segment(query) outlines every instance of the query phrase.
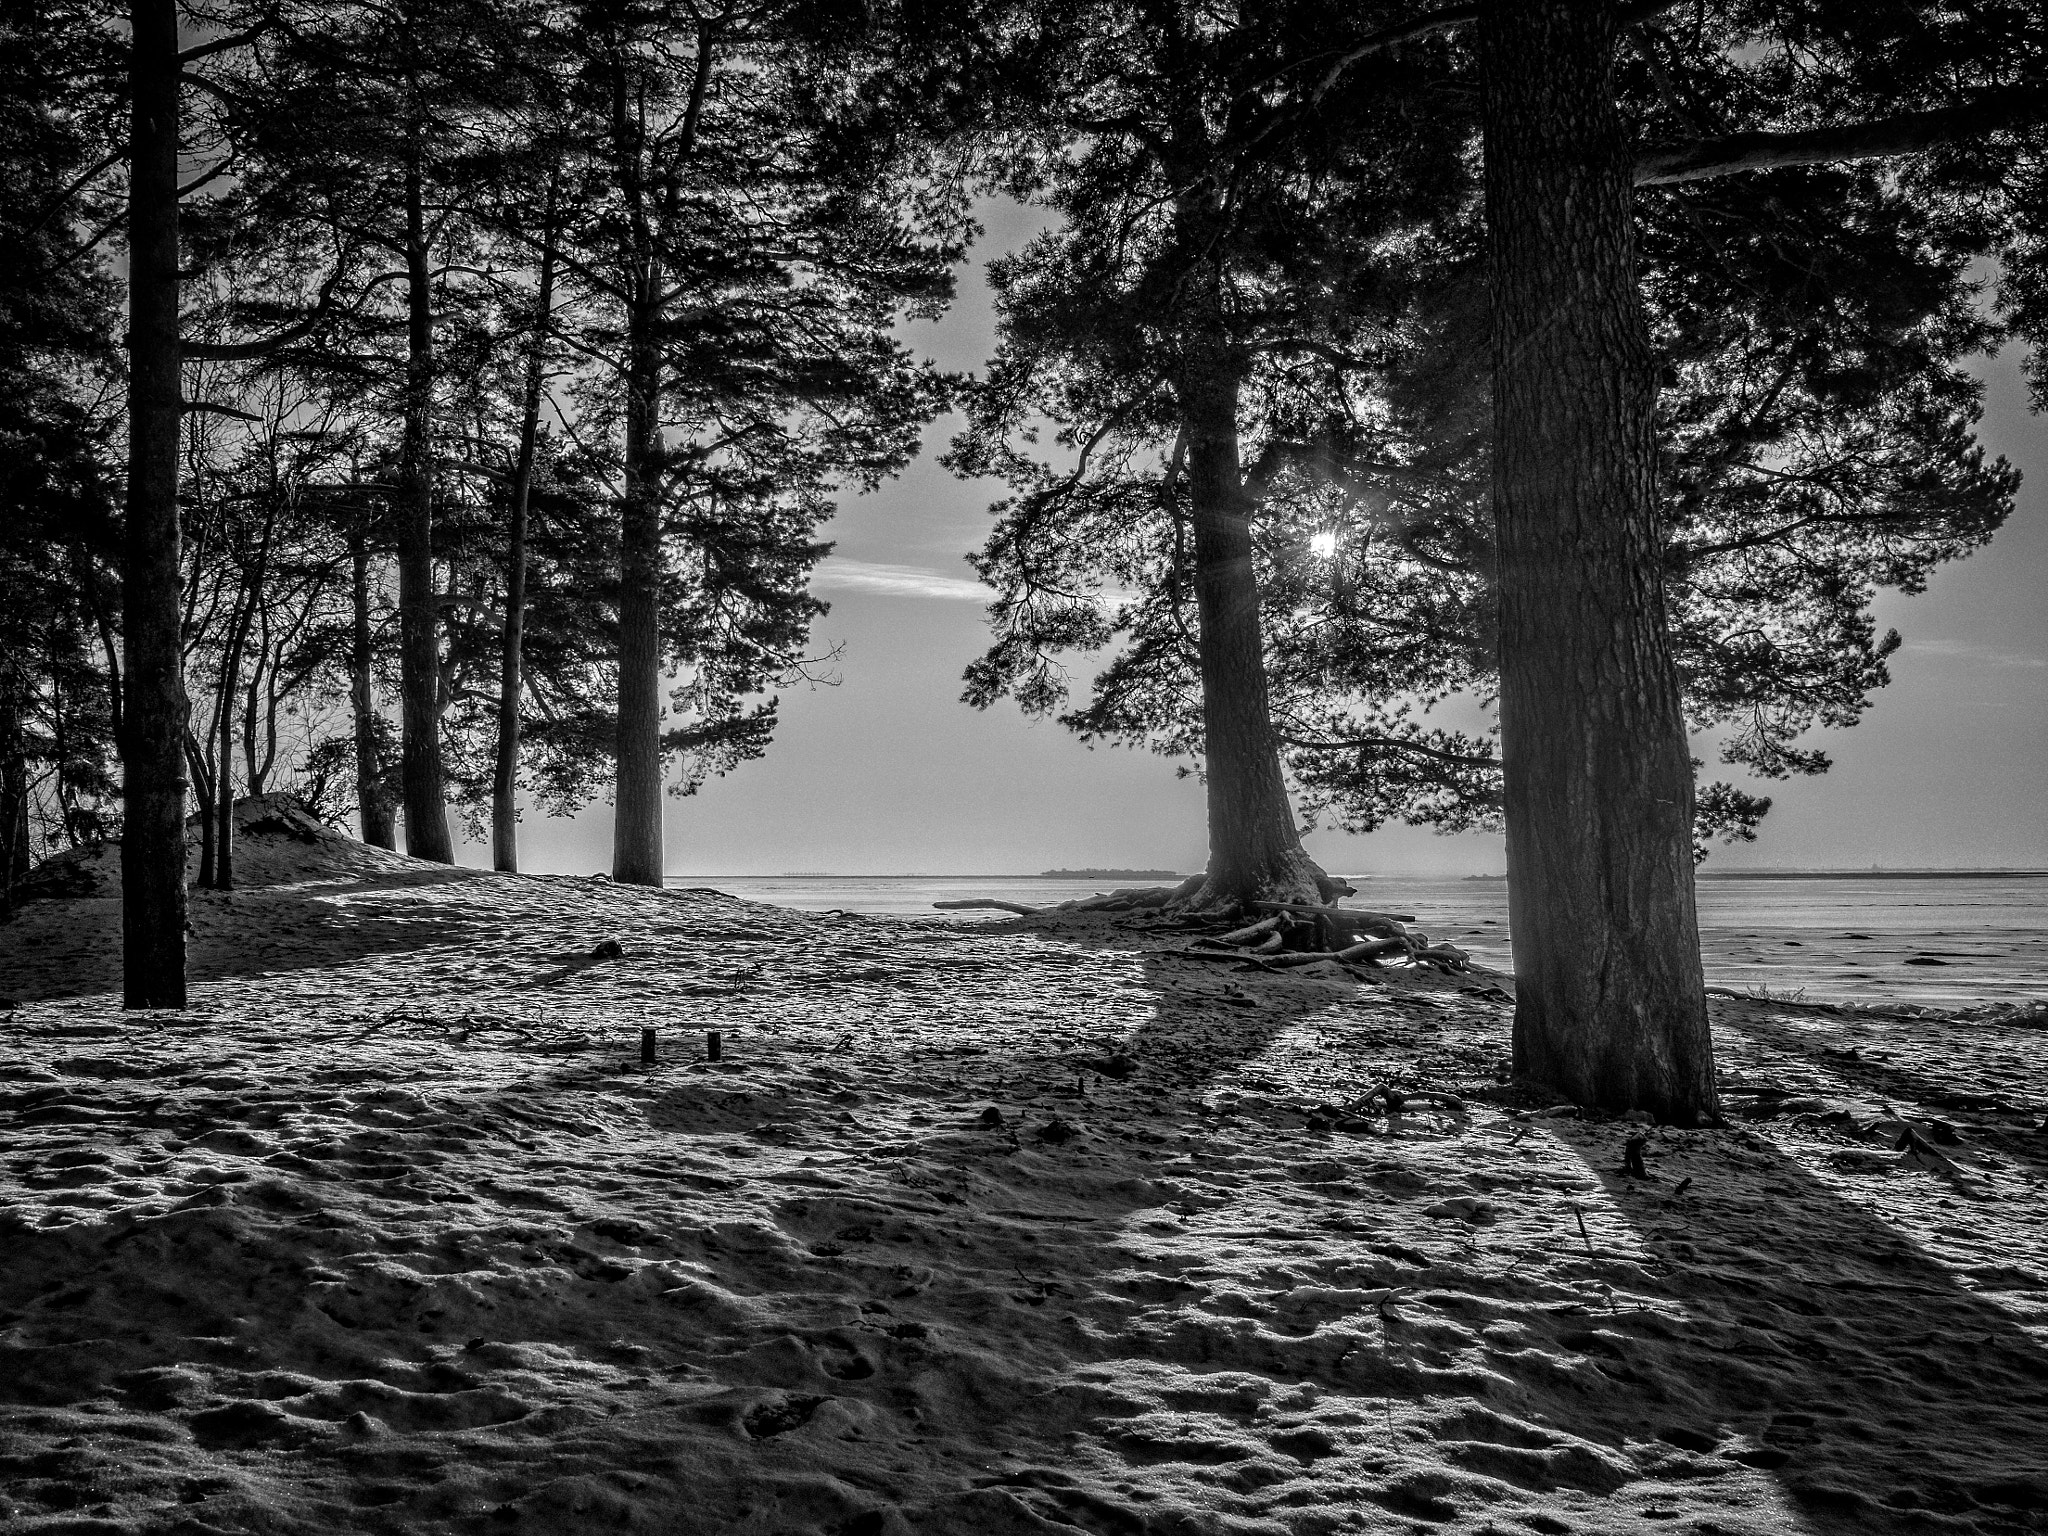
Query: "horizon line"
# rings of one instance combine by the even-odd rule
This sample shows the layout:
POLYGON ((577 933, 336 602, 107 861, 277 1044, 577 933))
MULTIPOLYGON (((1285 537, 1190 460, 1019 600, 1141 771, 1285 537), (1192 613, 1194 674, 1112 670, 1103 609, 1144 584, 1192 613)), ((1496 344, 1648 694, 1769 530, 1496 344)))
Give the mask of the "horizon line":
MULTIPOLYGON (((1775 867, 1698 871, 1695 879, 1790 878, 1864 878, 2025 877, 2048 878, 2048 866, 1885 866, 1857 867, 1831 866, 1827 867, 1775 867)), ((1047 872, 733 872, 663 875, 663 881, 734 879, 758 880, 763 879, 984 879, 989 880, 1108 879, 1112 876, 1064 876, 1047 872)), ((1345 873, 1337 878, 1373 881, 1425 879, 1476 880, 1506 880, 1505 872, 1462 874, 1445 872, 1387 871, 1376 873, 1345 873)), ((1196 871, 1177 876, 1190 879, 1196 871)))

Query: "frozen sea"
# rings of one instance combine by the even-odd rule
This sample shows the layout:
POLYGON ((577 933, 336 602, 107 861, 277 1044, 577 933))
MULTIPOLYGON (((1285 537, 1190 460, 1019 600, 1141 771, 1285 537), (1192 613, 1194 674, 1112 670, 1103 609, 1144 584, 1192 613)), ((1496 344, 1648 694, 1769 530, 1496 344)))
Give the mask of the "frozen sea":
MULTIPOLYGON (((2048 874, 2021 873, 1792 876, 1719 875, 1709 871, 1697 882, 1705 967, 1709 985, 1824 1001, 1901 1001, 1942 1005, 2048 997, 2048 874)), ((940 913, 936 901, 982 897, 1042 906, 1146 881, 1067 880, 1040 876, 845 876, 809 875, 673 877, 670 886, 714 888, 735 896, 805 910, 889 913, 965 922, 1002 921, 1000 912, 940 913)), ((1494 968, 1511 969, 1507 888, 1504 880, 1349 876, 1359 893, 1344 904, 1413 915, 1431 939, 1450 940, 1494 968)))

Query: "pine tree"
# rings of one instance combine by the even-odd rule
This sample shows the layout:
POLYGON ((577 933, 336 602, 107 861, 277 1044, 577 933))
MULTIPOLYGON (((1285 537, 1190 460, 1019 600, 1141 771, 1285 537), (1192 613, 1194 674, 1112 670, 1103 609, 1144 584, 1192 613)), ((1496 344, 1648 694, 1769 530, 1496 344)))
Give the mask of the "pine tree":
POLYGON ((0 203, 0 593, 0 891, 0 922, 11 915, 15 889, 39 853, 120 830, 114 762, 119 716, 118 589, 110 573, 119 556, 114 399, 115 289, 92 232, 120 222, 119 179, 127 128, 115 84, 124 61, 90 5, 14 0, 0 9, 0 182, 9 193, 0 203))
POLYGON ((802 6, 764 5, 707 16, 688 8, 624 7, 605 1, 578 10, 579 110, 588 169, 563 257, 565 278, 602 317, 578 344, 610 365, 607 403, 619 440, 614 879, 651 885, 661 881, 663 760, 678 750, 694 761, 681 787, 762 751, 774 723, 773 703, 742 702, 800 669, 809 620, 824 608, 806 592, 807 571, 829 548, 815 539, 834 480, 868 486, 906 461, 944 392, 887 334, 901 309, 929 309, 948 293, 957 236, 910 226, 886 183, 826 174, 830 137, 817 114, 840 94, 846 60, 804 43, 802 6), (682 721, 663 725, 662 673, 675 674, 682 721))
POLYGON ((1351 428, 1320 413, 1343 408, 1347 375, 1374 368, 1385 313, 1410 278, 1403 243, 1456 207, 1469 178, 1458 160, 1462 98, 1424 59, 1410 72, 1374 67, 1366 90, 1330 94, 1320 84, 1331 51, 1372 30, 1381 7, 1281 6, 1235 16, 1199 6, 1025 6, 1002 37, 1010 100, 999 118, 1009 170, 1004 190, 1054 209, 1062 226, 990 270, 1002 310, 1002 347, 949 462, 962 474, 1003 476, 1017 491, 977 564, 996 590, 996 645, 968 671, 968 700, 983 707, 1007 692, 1033 712, 1059 708, 1066 686, 1051 652, 1135 633, 1137 649, 1100 680, 1094 704, 1068 719, 1087 733, 1158 727, 1169 750, 1201 750, 1206 770, 1210 851, 1207 877, 1191 904, 1224 907, 1260 899, 1318 900, 1336 888, 1302 849, 1280 766, 1264 661, 1255 537, 1268 454, 1351 428), (1059 457, 1050 461, 1029 450, 1041 418, 1057 424, 1059 457), (1111 607, 1103 586, 1136 587, 1158 600, 1111 607), (1176 682, 1147 697, 1154 662, 1166 662, 1176 682))
POLYGON ((185 1003, 185 728, 187 703, 182 682, 180 537, 178 503, 181 380, 179 190, 181 64, 176 0, 131 0, 130 10, 129 437, 122 622, 125 663, 122 730, 123 824, 122 828, 124 1007, 181 1009, 185 1003))
POLYGON ((289 250, 323 276, 321 306, 333 312, 319 335, 274 360, 324 371, 331 384, 373 382, 395 432, 396 454, 385 502, 398 568, 402 791, 408 853, 440 862, 452 861, 442 751, 442 627, 436 573, 435 511, 444 459, 442 329, 487 297, 468 260, 478 201, 490 188, 469 171, 478 142, 500 127, 492 112, 520 87, 519 61, 532 36, 519 30, 524 17, 462 6, 378 8, 341 5, 298 15, 248 64, 240 81, 235 121, 248 155, 237 196, 225 205, 221 243, 229 246, 252 223, 274 253, 289 250))
POLYGON ((1482 8, 1495 403, 1494 491, 1500 549, 1502 712, 1511 893, 1517 937, 1517 1070, 1590 1103, 1645 1108, 1684 1124, 1714 1114, 1715 1097, 1688 858, 1692 792, 1677 671, 1669 643, 1658 519, 1654 360, 1635 272, 1633 187, 1913 152, 2039 120, 2045 108, 2038 18, 1999 6, 2008 28, 1961 30, 1934 10, 1731 7, 1717 15, 1696 95, 1672 86, 1675 106, 1737 109, 1692 142, 1645 154, 1629 139, 1617 109, 1616 57, 1624 8, 1531 0, 1496 0, 1482 8), (1825 114, 1834 121, 1759 131, 1753 118, 1825 114), (1836 113, 1881 104, 1889 115, 1843 126, 1836 113), (1960 81, 1982 85, 1968 100, 1948 106, 1960 81))

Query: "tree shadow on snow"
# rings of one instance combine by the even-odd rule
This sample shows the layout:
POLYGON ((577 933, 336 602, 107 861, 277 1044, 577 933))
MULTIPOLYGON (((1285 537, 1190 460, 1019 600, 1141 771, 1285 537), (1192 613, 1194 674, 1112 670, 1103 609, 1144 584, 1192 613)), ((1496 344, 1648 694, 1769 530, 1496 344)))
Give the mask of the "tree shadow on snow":
MULTIPOLYGON (((187 976, 190 985, 344 965, 375 956, 467 945, 483 927, 500 932, 505 918, 483 883, 512 878, 458 867, 434 867, 340 882, 244 887, 231 892, 188 891, 187 976), (463 899, 464 887, 474 887, 474 899, 463 899)), ((14 922, 0 929, 0 997, 29 1002, 118 994, 121 987, 121 907, 117 897, 44 900, 25 906, 14 922)))
MULTIPOLYGON (((1593 1306, 1561 1332, 1560 1343, 1592 1357, 1607 1383, 1597 1398, 1582 1401, 1575 1430, 1610 1442, 1656 1434, 1693 1459, 1681 1476, 1710 1476, 1740 1463, 1770 1471, 1815 1531, 1828 1533, 1939 1528, 1999 1532, 2037 1529, 2048 1495, 2039 1449, 2048 1439, 2048 1353, 2007 1311, 1962 1288, 1954 1274, 1867 1209, 1845 1198, 1766 1138, 1738 1130, 1686 1134, 1653 1167, 1654 1181, 1640 1181, 1620 1171, 1628 1126, 1566 1123, 1551 1128, 1587 1162, 1629 1228, 1645 1275, 1598 1237, 1589 1275, 1676 1301, 1676 1312, 1593 1306)), ((1938 1174, 1901 1168, 1882 1176, 1940 1182, 1938 1174)))

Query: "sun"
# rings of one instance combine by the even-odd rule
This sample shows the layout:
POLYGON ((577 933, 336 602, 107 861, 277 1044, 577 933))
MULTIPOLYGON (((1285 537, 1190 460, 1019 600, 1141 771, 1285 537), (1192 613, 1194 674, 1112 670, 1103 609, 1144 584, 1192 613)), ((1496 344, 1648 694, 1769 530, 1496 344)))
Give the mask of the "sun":
POLYGON ((1313 556, 1326 559, 1334 556, 1338 542, 1336 532, 1324 531, 1312 535, 1308 545, 1313 556))

